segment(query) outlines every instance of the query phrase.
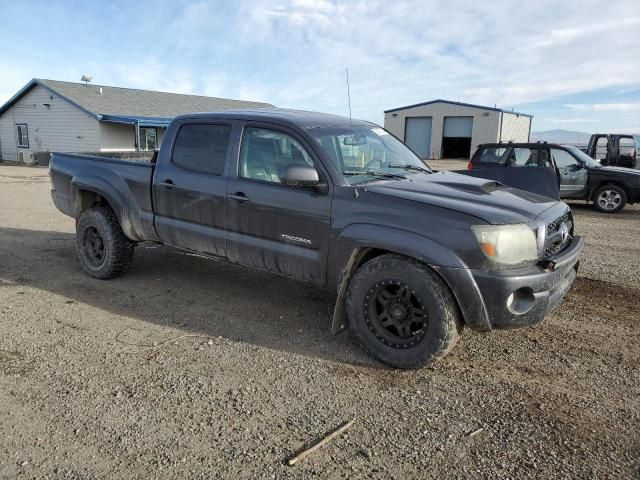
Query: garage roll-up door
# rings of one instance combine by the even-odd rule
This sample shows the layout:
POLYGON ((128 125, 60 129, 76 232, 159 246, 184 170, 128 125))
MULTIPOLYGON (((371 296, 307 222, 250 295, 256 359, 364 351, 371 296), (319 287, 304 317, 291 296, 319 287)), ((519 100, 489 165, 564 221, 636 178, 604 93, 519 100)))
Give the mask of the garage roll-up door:
POLYGON ((470 138, 472 135, 473 121, 473 117, 444 117, 444 130, 443 137, 466 138, 470 138))
POLYGON ((424 159, 429 158, 429 154, 431 146, 432 117, 406 117, 405 134, 405 144, 421 158, 424 159))

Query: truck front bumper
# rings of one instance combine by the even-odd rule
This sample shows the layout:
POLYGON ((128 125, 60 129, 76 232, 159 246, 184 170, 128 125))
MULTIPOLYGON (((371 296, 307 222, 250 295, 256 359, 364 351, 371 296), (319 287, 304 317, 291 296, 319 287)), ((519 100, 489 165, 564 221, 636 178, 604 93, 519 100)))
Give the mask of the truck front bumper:
POLYGON ((438 269, 451 288, 457 299, 467 327, 483 331, 495 329, 517 328, 535 324, 541 321, 548 312, 558 305, 571 286, 578 272, 580 255, 583 247, 583 238, 576 236, 568 247, 553 259, 553 269, 537 265, 523 269, 496 271, 479 270, 442 267, 438 269))

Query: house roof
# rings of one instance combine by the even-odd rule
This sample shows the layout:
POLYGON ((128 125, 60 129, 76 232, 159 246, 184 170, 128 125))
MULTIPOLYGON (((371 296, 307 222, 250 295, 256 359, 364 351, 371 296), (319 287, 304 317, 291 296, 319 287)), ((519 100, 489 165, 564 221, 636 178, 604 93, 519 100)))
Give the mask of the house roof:
POLYGON ((6 103, 0 109, 0 116, 33 88, 38 85, 58 95, 82 110, 94 116, 99 120, 114 121, 119 118, 128 118, 135 119, 152 117, 156 118, 169 119, 180 114, 246 108, 274 108, 271 104, 259 102, 163 92, 98 85, 77 83, 43 79, 33 79, 6 103))
POLYGON ((493 107, 479 105, 475 104, 463 103, 440 99, 429 101, 410 105, 391 109, 389 110, 385 110, 384 113, 389 113, 407 109, 422 106, 438 103, 442 103, 461 106, 485 110, 497 111, 506 113, 510 113, 518 115, 525 116, 533 118, 533 115, 520 112, 493 107))

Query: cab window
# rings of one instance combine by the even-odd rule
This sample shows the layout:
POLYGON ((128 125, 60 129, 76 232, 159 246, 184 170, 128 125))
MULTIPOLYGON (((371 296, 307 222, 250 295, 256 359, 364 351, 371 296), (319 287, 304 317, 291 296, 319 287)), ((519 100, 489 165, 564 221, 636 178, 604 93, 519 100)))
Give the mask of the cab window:
POLYGON ((594 157, 595 160, 602 160, 607 158, 608 154, 609 145, 609 141, 607 136, 600 136, 597 140, 595 148, 594 157))
POLYGON ((267 129, 257 128, 246 128, 243 138, 240 163, 240 177, 280 184, 287 168, 292 165, 308 165, 313 166, 313 162, 309 154, 299 142, 287 134, 267 129))
POLYGON ((482 163, 499 163, 508 148, 502 147, 489 146, 482 148, 475 160, 475 162, 482 163))
POLYGON ((631 137, 621 137, 619 140, 619 155, 634 156, 635 154, 635 145, 634 138, 630 136, 631 137))
POLYGON ((216 175, 222 175, 225 165, 231 129, 230 125, 198 124, 184 124, 180 129, 176 138, 172 156, 172 163, 186 170, 216 175))
POLYGON ((566 168, 571 168, 576 169, 580 167, 580 164, 576 158, 568 152, 564 150, 558 149, 551 149, 551 154, 556 164, 559 169, 566 168))
POLYGON ((509 166, 522 167, 549 167, 550 163, 548 157, 548 152, 543 149, 523 147, 515 147, 509 155, 509 166))

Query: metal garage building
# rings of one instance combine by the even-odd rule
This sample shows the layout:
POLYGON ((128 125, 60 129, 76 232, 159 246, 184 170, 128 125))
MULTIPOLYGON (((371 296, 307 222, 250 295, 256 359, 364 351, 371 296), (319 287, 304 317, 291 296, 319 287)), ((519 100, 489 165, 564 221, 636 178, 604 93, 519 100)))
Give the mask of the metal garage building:
POLYGON ((532 115, 497 108, 438 99, 418 104, 386 110, 384 124, 385 128, 407 144, 411 149, 423 159, 458 158, 468 158, 479 144, 495 142, 528 142, 530 137, 532 115))

